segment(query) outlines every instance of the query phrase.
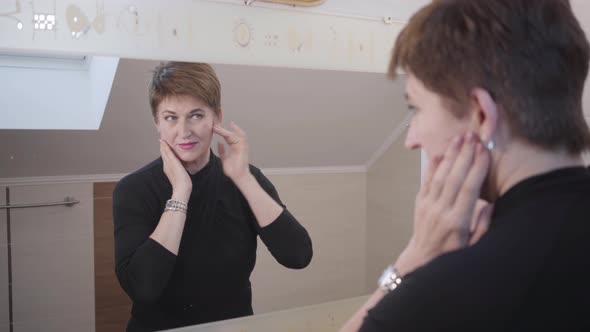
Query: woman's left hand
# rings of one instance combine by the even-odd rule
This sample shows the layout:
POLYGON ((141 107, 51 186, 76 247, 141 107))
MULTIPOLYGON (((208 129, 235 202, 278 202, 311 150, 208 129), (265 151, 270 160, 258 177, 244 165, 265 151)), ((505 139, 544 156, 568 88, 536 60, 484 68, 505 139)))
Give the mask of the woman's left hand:
POLYGON ((414 219, 414 233, 408 245, 398 259, 395 265, 399 272, 404 275, 444 253, 462 248, 477 242, 487 230, 494 206, 478 200, 489 166, 491 157, 478 138, 473 134, 469 134, 463 137, 456 137, 447 150, 444 157, 434 158, 430 165, 424 182, 417 196, 416 201, 414 219))
POLYGON ((216 124, 213 128, 215 133, 223 137, 229 148, 229 152, 222 142, 218 142, 218 150, 219 156, 222 162, 223 170, 226 176, 236 183, 246 178, 250 173, 248 158, 248 154, 249 150, 246 133, 233 122, 230 122, 230 129, 228 130, 216 124))

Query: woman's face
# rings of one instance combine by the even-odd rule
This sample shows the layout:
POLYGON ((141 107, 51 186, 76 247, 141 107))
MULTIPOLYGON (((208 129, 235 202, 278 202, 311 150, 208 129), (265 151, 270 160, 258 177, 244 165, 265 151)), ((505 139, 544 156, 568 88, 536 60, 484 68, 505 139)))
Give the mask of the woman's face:
POLYGON ((406 84, 406 97, 409 110, 413 113, 411 118, 405 143, 406 148, 411 149, 423 149, 429 160, 434 157, 443 155, 451 139, 456 136, 466 133, 470 128, 470 118, 467 116, 461 119, 457 118, 443 102, 443 98, 439 95, 427 89, 421 81, 409 73, 406 84))
POLYGON ((213 126, 219 123, 221 119, 215 113, 207 104, 191 96, 182 95, 180 96, 171 96, 166 98, 159 104, 156 115, 156 126, 161 139, 167 142, 187 169, 193 165, 202 166, 206 163, 208 156, 213 133, 213 126))

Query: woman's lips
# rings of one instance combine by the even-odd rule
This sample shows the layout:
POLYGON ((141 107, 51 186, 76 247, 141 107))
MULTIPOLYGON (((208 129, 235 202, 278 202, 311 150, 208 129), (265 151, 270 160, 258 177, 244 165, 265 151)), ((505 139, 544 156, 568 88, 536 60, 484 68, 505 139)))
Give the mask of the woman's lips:
POLYGON ((189 150, 193 148, 197 143, 182 143, 177 145, 179 146, 179 147, 184 150, 189 150))

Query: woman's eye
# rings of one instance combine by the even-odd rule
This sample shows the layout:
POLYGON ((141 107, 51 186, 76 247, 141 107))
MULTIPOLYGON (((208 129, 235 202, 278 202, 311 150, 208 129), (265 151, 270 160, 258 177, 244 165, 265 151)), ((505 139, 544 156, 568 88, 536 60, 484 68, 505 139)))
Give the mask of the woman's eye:
POLYGON ((176 117, 174 116, 166 116, 163 118, 167 121, 172 121, 176 120, 176 117))
POLYGON ((199 119, 203 118, 203 115, 201 114, 194 114, 190 117, 194 119, 199 119))

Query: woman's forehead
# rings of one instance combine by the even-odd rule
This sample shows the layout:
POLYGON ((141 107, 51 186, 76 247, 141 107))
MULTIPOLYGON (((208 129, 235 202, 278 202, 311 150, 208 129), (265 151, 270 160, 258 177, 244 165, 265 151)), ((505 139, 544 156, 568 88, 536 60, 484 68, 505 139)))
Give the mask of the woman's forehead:
POLYGON ((200 109, 204 111, 211 110, 211 109, 206 103, 199 99, 195 97, 188 95, 173 95, 167 97, 163 99, 158 108, 162 111, 181 111, 188 112, 192 111, 196 109, 200 109))

